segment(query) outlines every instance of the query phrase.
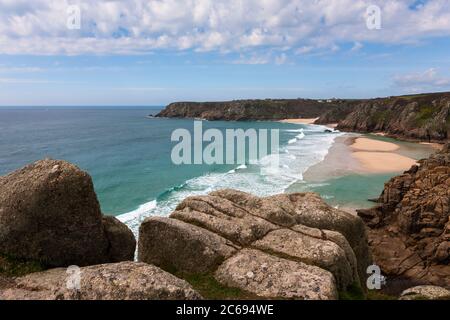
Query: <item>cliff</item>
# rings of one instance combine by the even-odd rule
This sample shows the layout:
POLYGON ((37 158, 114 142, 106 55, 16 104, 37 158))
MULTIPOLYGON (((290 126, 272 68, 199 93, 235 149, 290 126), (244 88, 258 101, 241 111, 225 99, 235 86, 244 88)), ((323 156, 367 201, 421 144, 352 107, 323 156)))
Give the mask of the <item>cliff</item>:
MULTIPOLYGON (((448 140, 450 136, 450 93, 438 93, 436 94, 427 94, 376 99, 363 101, 353 107, 343 111, 351 111, 346 114, 343 112, 340 114, 342 117, 339 122, 338 129, 344 131, 369 132, 384 132, 390 136, 413 140, 427 141, 429 142, 434 141, 438 142, 448 140)), ((321 122, 328 120, 325 115, 324 119, 320 119, 321 122)))
POLYGON ((302 118, 319 118, 315 123, 320 124, 338 123, 337 129, 344 131, 365 132, 384 132, 390 136, 410 140, 415 140, 431 142, 438 142, 447 141, 450 136, 450 93, 425 94, 360 100, 336 100, 326 101, 302 99, 288 100, 240 100, 225 102, 184 102, 172 103, 157 115, 158 117, 181 118, 200 118, 210 120, 272 120, 302 118))
POLYGON ((232 121, 255 120, 275 120, 295 118, 317 118, 344 103, 344 101, 320 102, 316 100, 301 99, 285 100, 276 100, 269 99, 265 100, 239 100, 224 102, 179 102, 170 104, 162 111, 156 117, 183 118, 199 118, 209 120, 228 120, 232 121))
POLYGON ((420 161, 420 166, 414 166, 402 175, 393 178, 385 184, 385 188, 378 200, 379 204, 374 208, 367 210, 359 210, 357 214, 364 219, 369 228, 369 242, 372 249, 374 260, 390 278, 402 277, 416 282, 450 287, 450 157, 450 145, 447 144, 444 149, 427 159, 420 161))

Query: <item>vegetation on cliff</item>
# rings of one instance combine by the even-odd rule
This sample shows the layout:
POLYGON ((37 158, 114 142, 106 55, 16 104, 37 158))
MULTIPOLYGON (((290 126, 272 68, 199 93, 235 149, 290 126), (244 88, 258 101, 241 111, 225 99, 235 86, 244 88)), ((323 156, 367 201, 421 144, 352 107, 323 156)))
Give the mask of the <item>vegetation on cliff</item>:
POLYGON ((172 103, 156 116, 160 117, 199 118, 210 120, 274 120, 294 118, 320 118, 315 122, 319 124, 338 123, 338 129, 345 131, 366 132, 384 132, 391 136, 405 139, 425 141, 430 142, 434 141, 438 142, 448 140, 450 136, 450 93, 433 93, 425 94, 361 100, 311 100, 305 99, 283 100, 240 100, 225 102, 186 102, 172 103))

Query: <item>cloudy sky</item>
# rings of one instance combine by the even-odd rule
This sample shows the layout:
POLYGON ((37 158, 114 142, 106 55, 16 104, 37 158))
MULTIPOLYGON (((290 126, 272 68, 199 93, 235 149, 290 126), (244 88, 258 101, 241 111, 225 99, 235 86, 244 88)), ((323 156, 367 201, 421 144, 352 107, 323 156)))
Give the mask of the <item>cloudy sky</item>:
POLYGON ((219 100, 245 98, 281 98, 372 97, 408 93, 450 90, 450 0, 162 0, 0 0, 0 106, 32 105, 161 105, 178 100, 219 100))

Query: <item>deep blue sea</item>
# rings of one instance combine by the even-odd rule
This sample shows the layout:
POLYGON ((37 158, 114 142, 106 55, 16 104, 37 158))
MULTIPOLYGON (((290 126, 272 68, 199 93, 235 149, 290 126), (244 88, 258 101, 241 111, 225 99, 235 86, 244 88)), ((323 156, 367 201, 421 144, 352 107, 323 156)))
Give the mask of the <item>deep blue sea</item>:
MULTIPOLYGON (((234 188, 260 195, 268 195, 282 192, 302 179, 307 168, 323 160, 338 133, 326 133, 324 127, 270 122, 202 122, 204 129, 216 128, 222 131, 235 128, 279 129, 281 150, 280 160, 281 174, 261 174, 261 164, 247 165, 174 165, 171 160, 172 147, 177 143, 171 142, 171 134, 175 129, 184 128, 192 132, 194 120, 149 118, 148 114, 156 114, 161 107, 97 108, 4 108, 0 109, 0 175, 4 175, 29 163, 47 157, 67 160, 77 165, 91 175, 104 213, 118 216, 135 230, 142 219, 150 215, 167 215, 181 200, 190 195, 203 194, 219 188, 234 188)), ((361 193, 354 196, 365 199, 376 196, 381 190, 386 177, 379 177, 370 183, 352 180, 322 185, 312 185, 310 189, 321 193, 328 199, 347 201, 351 193, 342 190, 339 186, 357 183, 364 185, 361 193)))

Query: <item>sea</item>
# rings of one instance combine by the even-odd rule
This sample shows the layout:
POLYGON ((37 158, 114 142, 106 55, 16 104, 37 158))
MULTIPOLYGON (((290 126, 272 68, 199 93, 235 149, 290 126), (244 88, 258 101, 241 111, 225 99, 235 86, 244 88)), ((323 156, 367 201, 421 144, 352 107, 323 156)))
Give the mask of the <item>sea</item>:
POLYGON ((253 164, 215 165, 174 164, 171 158, 172 149, 176 143, 171 141, 173 131, 180 128, 193 132, 194 119, 171 119, 148 117, 160 111, 161 107, 3 107, 0 110, 0 175, 4 175, 34 161, 45 158, 62 159, 74 163, 92 176, 96 192, 104 214, 116 216, 135 232, 144 218, 151 216, 167 216, 185 198, 192 195, 202 195, 217 189, 232 188, 264 196, 290 191, 318 191, 332 206, 347 206, 350 202, 353 206, 366 207, 372 205, 366 200, 379 196, 384 184, 394 173, 387 175, 349 175, 342 177, 334 177, 322 182, 309 183, 303 179, 303 175, 309 167, 323 161, 336 138, 346 133, 327 130, 325 126, 293 124, 266 121, 250 122, 201 121, 204 129, 215 128, 223 132, 227 129, 278 129, 280 137, 280 170, 274 174, 260 169, 264 164, 263 158, 253 164))

